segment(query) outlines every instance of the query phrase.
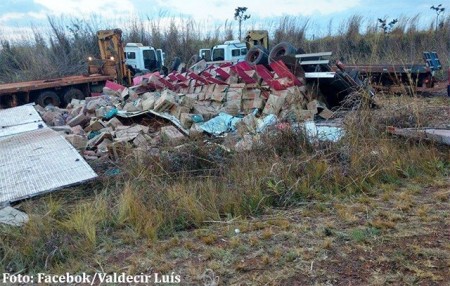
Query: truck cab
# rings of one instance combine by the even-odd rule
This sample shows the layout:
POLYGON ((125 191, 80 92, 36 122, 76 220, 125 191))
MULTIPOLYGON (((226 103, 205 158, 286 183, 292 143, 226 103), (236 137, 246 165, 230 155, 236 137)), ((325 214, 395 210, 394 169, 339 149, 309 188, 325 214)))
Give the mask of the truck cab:
POLYGON ((200 49, 199 51, 199 55, 198 55, 200 60, 202 59, 208 62, 212 60, 211 53, 211 49, 200 49))
POLYGON ((245 44, 237 40, 233 40, 231 41, 225 41, 224 44, 214 46, 212 49, 212 61, 219 61, 223 60, 237 62, 245 60, 245 56, 247 53, 247 48, 245 44))
POLYGON ((247 48, 245 43, 242 43, 238 40, 233 40, 229 41, 225 41, 224 44, 217 45, 210 49, 199 49, 199 58, 208 61, 230 61, 237 62, 245 60, 245 56, 247 53, 247 48))
POLYGON ((155 49, 149 46, 144 46, 140 43, 127 43, 124 51, 125 61, 126 65, 134 69, 135 73, 140 72, 144 72, 148 71, 152 72, 155 71, 159 71, 164 65, 164 59, 165 53, 160 49, 155 49))

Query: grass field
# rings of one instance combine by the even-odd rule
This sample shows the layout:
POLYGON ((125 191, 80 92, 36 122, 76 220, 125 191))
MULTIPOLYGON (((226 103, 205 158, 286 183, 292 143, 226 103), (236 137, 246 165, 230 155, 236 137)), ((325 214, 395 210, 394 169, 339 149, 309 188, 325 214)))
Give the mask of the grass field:
MULTIPOLYGON (((446 97, 396 96, 385 95, 376 99, 380 109, 363 109, 341 113, 346 136, 337 143, 311 143, 301 130, 274 129, 267 133, 251 151, 239 153, 227 151, 218 139, 206 142, 203 137, 194 138, 180 147, 160 146, 161 156, 135 156, 131 149, 124 152, 120 161, 108 166, 119 169, 120 173, 114 176, 103 175, 96 181, 17 203, 16 207, 30 215, 30 222, 22 228, 0 225, 0 272, 23 274, 50 273, 54 274, 94 272, 138 274, 181 274, 181 285, 417 285, 444 285, 450 281, 450 149, 432 142, 400 138, 387 134, 386 127, 449 127, 450 99, 446 97)), ((351 17, 339 33, 311 41, 305 38, 305 26, 296 18, 284 18, 272 30, 273 44, 286 40, 310 52, 330 50, 348 63, 402 63, 420 61, 423 50, 438 50, 445 69, 450 63, 445 57, 450 49, 450 16, 439 31, 417 29, 417 18, 403 19, 389 35, 382 34, 375 26, 369 26, 363 35, 361 18, 351 17)), ((83 24, 69 28, 50 18, 52 34, 45 36, 38 31, 25 42, 3 42, 0 59, 0 83, 80 73, 86 69, 84 59, 97 52, 94 26, 83 24)), ((186 60, 199 48, 228 39, 230 33, 201 36, 191 21, 161 34, 157 26, 140 26, 138 22, 125 30, 126 41, 137 41, 163 48, 170 59, 177 55, 186 60)), ((94 166, 101 171, 104 165, 94 166)))
POLYGON ((449 201, 450 197, 449 165, 450 151, 447 147, 389 136, 385 131, 387 124, 400 127, 419 126, 438 126, 449 123, 449 98, 385 97, 378 101, 380 109, 349 112, 345 115, 346 137, 338 143, 311 144, 302 133, 290 130, 272 131, 258 147, 246 153, 229 153, 214 145, 206 145, 202 140, 192 141, 183 148, 163 147, 167 152, 159 157, 133 158, 130 152, 117 167, 122 171, 117 177, 103 177, 95 182, 19 203, 16 207, 31 215, 31 221, 23 228, 0 226, 0 271, 12 273, 55 273, 107 272, 180 274, 183 284, 197 285, 201 282, 218 279, 222 284, 277 285, 332 284, 439 284, 450 279, 449 201))

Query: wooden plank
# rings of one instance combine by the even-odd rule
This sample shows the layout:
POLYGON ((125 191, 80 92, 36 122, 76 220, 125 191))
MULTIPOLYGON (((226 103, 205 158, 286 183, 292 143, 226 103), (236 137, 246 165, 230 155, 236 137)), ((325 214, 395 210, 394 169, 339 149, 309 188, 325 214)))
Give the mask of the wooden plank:
POLYGON ((220 75, 222 79, 227 80, 230 76, 231 75, 221 68, 218 68, 214 71, 216 71, 216 73, 220 75))
POLYGON ((271 68, 276 72, 279 77, 286 77, 290 79, 294 82, 294 84, 299 86, 302 85, 298 78, 293 74, 290 71, 284 63, 284 62, 280 60, 281 61, 277 61, 270 64, 271 68))
POLYGON ((250 77, 240 66, 236 66, 236 70, 238 74, 246 84, 251 84, 256 83, 256 80, 250 77))

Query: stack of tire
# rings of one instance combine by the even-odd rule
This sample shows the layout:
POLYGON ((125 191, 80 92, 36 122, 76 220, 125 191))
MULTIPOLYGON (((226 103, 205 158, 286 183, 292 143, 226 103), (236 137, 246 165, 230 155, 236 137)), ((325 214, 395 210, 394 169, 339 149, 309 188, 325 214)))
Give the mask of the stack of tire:
POLYGON ((262 46, 256 45, 249 49, 246 56, 246 61, 251 65, 258 65, 260 64, 265 65, 269 65, 273 62, 279 60, 281 57, 286 56, 304 53, 304 52, 301 48, 297 50, 293 45, 287 42, 281 42, 272 48, 270 52, 262 46))

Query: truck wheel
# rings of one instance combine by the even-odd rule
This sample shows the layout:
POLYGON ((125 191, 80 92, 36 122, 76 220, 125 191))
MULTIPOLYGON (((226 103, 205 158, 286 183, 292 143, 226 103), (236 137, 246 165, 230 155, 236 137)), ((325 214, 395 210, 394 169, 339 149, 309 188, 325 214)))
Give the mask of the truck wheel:
POLYGON ((63 96, 64 102, 66 105, 70 103, 71 103, 72 99, 77 99, 81 100, 85 98, 85 96, 82 91, 76 88, 70 88, 65 92, 63 96))
POLYGON ((277 60, 282 56, 291 55, 295 55, 297 51, 292 44, 291 44, 287 42, 282 42, 278 44, 270 51, 269 58, 269 64, 277 60))
POLYGON ((268 51, 264 47, 259 45, 256 45, 251 48, 248 51, 246 55, 245 59, 247 63, 253 66, 255 65, 262 64, 266 65, 268 62, 268 51))
POLYGON ((60 99, 57 94, 53 91, 42 91, 37 98, 36 102, 43 107, 45 107, 50 104, 57 107, 59 106, 61 102, 60 99))

